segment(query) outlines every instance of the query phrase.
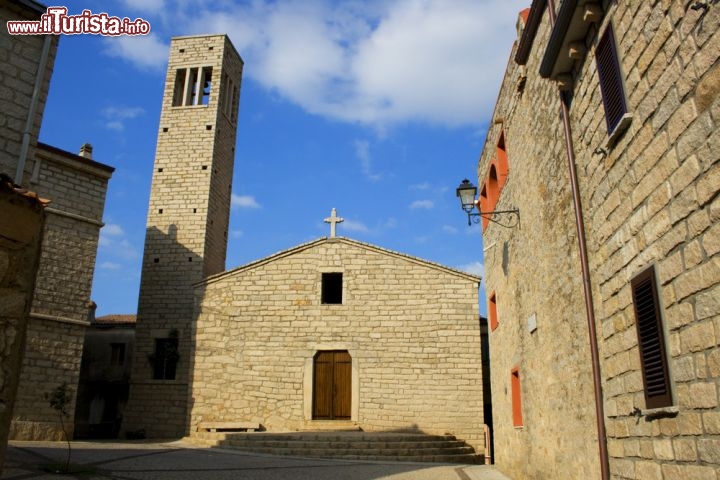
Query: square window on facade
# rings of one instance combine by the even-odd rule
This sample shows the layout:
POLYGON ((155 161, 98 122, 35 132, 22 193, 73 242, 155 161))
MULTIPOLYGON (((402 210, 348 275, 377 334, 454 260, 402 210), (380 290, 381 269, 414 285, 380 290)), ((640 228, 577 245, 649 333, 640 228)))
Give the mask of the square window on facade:
POLYGON ((321 304, 342 304, 343 278, 343 273, 337 272, 333 272, 331 273, 322 273, 321 298, 321 304))

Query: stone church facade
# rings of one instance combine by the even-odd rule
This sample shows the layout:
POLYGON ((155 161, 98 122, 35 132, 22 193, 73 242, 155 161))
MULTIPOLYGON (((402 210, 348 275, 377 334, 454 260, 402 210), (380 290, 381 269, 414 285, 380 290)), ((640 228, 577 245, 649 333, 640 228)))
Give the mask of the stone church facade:
POLYGON ((482 452, 484 447, 480 327, 478 308, 479 277, 347 238, 328 237, 304 244, 241 267, 210 277, 195 286, 196 318, 192 332, 192 356, 194 363, 190 388, 190 434, 194 434, 202 424, 252 422, 272 431, 314 430, 336 425, 368 431, 419 431, 435 434, 452 433, 482 452))
POLYGON ((484 221, 485 265, 489 310, 495 458, 498 469, 514 478, 714 479, 720 477, 720 338, 718 328, 720 305, 720 149, 718 129, 720 118, 720 6, 712 2, 659 1, 635 2, 536 1, 519 17, 518 32, 478 166, 479 203, 483 211, 520 209, 521 226, 509 229, 484 221))

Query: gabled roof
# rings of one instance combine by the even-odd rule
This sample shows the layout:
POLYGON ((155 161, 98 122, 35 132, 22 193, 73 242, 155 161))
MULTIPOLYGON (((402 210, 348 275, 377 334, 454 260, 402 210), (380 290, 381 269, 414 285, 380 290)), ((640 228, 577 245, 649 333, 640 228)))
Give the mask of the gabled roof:
POLYGON ((471 274, 433 262, 416 257, 355 240, 344 237, 323 237, 316 240, 302 244, 236 268, 208 277, 202 281, 193 285, 197 286, 204 285, 218 281, 241 272, 248 271, 275 261, 301 252, 325 243, 343 243, 377 253, 405 260, 412 263, 441 271, 445 273, 461 277, 473 282, 480 283, 481 277, 471 274))

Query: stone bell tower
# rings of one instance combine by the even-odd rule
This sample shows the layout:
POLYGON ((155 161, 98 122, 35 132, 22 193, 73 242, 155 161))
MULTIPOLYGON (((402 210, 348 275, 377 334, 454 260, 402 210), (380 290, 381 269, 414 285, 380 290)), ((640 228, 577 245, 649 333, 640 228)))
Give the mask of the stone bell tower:
POLYGON ((137 318, 135 347, 128 404, 123 415, 123 431, 132 433, 142 429, 149 438, 171 438, 186 435, 189 384, 192 374, 191 343, 194 297, 193 284, 210 275, 224 271, 225 264, 240 90, 243 61, 226 35, 176 37, 172 39, 159 128, 148 213, 137 318))

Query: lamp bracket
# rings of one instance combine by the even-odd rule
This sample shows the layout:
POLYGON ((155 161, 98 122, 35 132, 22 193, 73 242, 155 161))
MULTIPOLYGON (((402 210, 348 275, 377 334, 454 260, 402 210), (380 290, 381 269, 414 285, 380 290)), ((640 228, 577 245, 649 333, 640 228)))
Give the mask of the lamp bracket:
POLYGON ((516 209, 500 210, 485 212, 479 210, 478 213, 472 213, 468 212, 468 225, 480 223, 480 219, 486 219, 492 222, 500 225, 506 228, 512 228, 519 225, 520 219, 519 209, 515 208, 516 209))

